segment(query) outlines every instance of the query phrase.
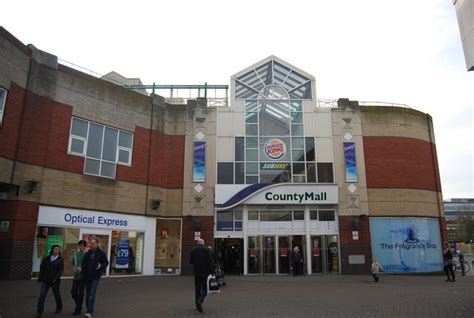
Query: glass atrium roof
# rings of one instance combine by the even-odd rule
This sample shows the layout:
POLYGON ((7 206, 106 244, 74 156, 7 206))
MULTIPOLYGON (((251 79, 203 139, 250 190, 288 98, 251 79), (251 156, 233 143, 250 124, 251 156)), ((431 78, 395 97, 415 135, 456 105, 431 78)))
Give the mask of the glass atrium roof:
POLYGON ((293 99, 312 99, 311 88, 311 79, 280 63, 274 60, 272 60, 240 76, 235 80, 236 98, 241 99, 253 99, 262 98, 277 99, 279 94, 284 99, 290 98, 293 99), (287 92, 274 95, 278 90, 274 86, 282 88, 287 92), (273 87, 270 91, 267 87, 273 87), (271 91, 273 95, 268 95, 271 91))

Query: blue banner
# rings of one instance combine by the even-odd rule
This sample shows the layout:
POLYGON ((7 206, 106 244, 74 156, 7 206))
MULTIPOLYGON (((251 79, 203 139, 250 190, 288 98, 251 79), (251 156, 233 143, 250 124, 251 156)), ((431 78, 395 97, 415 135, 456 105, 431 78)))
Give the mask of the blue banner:
POLYGON ((373 258, 376 258, 383 267, 385 272, 426 272, 441 271, 443 268, 442 251, 439 222, 437 219, 423 218, 377 218, 370 218, 371 245, 373 258))
POLYGON ((353 142, 344 142, 343 145, 344 152, 345 168, 346 182, 356 182, 358 181, 357 172, 356 160, 355 149, 355 143, 353 142))
POLYGON ((206 172, 205 163, 205 158, 206 142, 194 142, 194 154, 193 175, 193 182, 205 182, 205 176, 206 172))
POLYGON ((129 265, 129 251, 130 241, 128 240, 120 240, 117 242, 116 253, 116 257, 115 268, 123 268, 127 269, 129 265))

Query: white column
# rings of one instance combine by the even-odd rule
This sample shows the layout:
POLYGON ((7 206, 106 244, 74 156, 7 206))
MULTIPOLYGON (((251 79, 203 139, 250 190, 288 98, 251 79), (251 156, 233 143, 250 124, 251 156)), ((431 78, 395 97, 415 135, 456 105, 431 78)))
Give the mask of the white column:
POLYGON ((248 275, 248 238, 247 234, 248 224, 248 210, 246 206, 243 206, 242 217, 242 225, 243 245, 243 265, 244 265, 243 269, 244 269, 243 273, 244 275, 248 275))
POLYGON ((275 235, 275 249, 276 265, 276 274, 279 274, 279 242, 278 237, 279 236, 275 235))
POLYGON ((310 222, 310 220, 309 206, 305 204, 305 228, 306 248, 306 257, 305 255, 308 276, 309 275, 313 274, 312 273, 311 244, 310 222))
POLYGON ((156 228, 156 218, 146 218, 145 227, 144 241, 143 262, 143 275, 154 275, 155 255, 156 228))

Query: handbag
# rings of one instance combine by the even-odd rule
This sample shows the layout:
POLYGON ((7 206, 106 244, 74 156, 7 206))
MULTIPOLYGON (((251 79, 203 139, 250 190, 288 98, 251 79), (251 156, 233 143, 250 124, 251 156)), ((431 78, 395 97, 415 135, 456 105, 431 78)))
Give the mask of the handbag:
POLYGON ((207 279, 207 292, 208 294, 215 293, 220 293, 220 286, 215 276, 213 275, 209 275, 207 279))

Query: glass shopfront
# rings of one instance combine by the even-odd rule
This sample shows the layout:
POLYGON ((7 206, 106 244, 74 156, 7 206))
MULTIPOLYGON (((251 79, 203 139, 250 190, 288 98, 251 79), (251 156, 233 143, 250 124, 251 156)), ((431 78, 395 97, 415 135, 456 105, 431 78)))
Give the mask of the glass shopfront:
POLYGON ((155 274, 181 274, 181 219, 158 219, 156 223, 155 257, 154 268, 155 274))
POLYGON ((74 253, 78 250, 77 242, 82 239, 88 242, 93 238, 97 239, 99 248, 105 252, 109 260, 110 264, 107 268, 105 275, 144 275, 145 217, 124 215, 63 208, 40 206, 35 238, 33 256, 32 276, 37 277, 42 259, 48 255, 52 245, 59 245, 61 249, 61 254, 64 260, 64 277, 73 277, 72 261, 74 253))

